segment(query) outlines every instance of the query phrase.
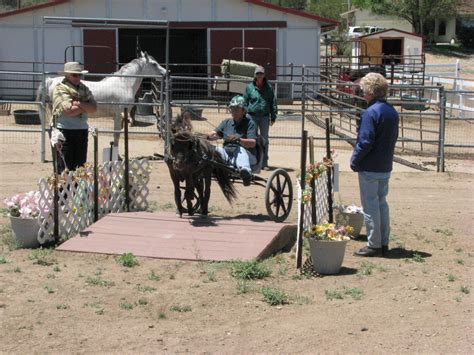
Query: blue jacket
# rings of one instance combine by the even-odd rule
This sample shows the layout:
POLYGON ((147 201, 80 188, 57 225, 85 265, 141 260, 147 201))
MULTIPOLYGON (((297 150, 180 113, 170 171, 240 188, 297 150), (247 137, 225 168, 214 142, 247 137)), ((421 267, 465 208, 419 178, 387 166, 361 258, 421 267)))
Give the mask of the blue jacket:
POLYGON ((364 171, 371 172, 388 172, 392 171, 394 150, 398 135, 399 116, 395 109, 383 99, 375 99, 369 103, 368 107, 363 113, 361 117, 359 130, 355 147, 351 159, 351 170, 358 172, 364 171))

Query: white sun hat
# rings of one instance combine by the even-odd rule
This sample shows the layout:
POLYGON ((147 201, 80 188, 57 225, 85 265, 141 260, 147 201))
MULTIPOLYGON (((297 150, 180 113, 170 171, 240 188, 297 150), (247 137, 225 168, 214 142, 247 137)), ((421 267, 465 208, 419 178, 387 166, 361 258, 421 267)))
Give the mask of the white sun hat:
POLYGON ((71 74, 85 74, 89 72, 86 70, 84 70, 83 66, 78 62, 68 62, 64 64, 64 70, 59 72, 60 75, 71 74))

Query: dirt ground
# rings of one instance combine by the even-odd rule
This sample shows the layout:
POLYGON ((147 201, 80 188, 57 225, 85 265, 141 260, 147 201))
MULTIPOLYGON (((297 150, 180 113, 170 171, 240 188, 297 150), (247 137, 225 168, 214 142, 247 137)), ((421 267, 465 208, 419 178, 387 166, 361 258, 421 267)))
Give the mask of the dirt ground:
MULTIPOLYGON (((243 283, 232 276, 233 263, 192 262, 139 258, 139 265, 132 268, 121 267, 113 256, 52 251, 49 255, 41 256, 31 250, 10 249, 8 219, 2 216, 2 243, 0 249, 0 353, 26 353, 32 351, 43 353, 70 352, 78 353, 109 352, 276 353, 346 352, 351 353, 469 353, 473 351, 473 283, 472 272, 474 251, 472 238, 474 207, 472 173, 454 172, 447 173, 421 172, 396 164, 391 181, 389 199, 392 219, 391 252, 388 258, 359 259, 353 256, 353 251, 363 246, 365 241, 349 241, 342 270, 338 276, 313 277, 302 276, 296 268, 293 252, 276 256, 264 262, 272 272, 268 278, 243 283), (270 306, 261 294, 264 288, 281 291, 288 296, 289 304, 270 306)), ((38 163, 38 145, 1 145, 0 172, 0 199, 35 188, 38 179, 51 173, 51 163, 38 163)), ((266 214, 262 187, 239 187, 240 195, 236 204, 230 206, 215 188, 210 202, 212 215, 266 214)), ((149 201, 154 210, 174 210, 171 185, 166 167, 162 162, 152 161, 149 201)), ((335 198, 340 204, 359 203, 357 177, 348 168, 349 151, 341 150, 337 159, 341 166, 340 189, 335 198)), ((296 148, 272 147, 270 165, 286 168, 294 179, 298 170, 299 153, 296 148)), ((135 157, 143 151, 150 151, 149 142, 133 141, 130 154, 135 157)), ((462 170, 472 171, 472 161, 465 161, 462 170)), ((288 221, 296 223, 297 216, 295 207, 288 221)), ((316 150, 316 158, 323 155, 323 148, 316 150)))

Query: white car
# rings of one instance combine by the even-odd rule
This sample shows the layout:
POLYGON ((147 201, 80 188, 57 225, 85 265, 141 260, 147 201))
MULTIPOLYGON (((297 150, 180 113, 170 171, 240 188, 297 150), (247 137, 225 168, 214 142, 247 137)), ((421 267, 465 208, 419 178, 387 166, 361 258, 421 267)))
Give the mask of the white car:
POLYGON ((348 32, 348 36, 352 38, 358 37, 364 35, 370 34, 384 30, 384 28, 376 26, 350 26, 348 32))

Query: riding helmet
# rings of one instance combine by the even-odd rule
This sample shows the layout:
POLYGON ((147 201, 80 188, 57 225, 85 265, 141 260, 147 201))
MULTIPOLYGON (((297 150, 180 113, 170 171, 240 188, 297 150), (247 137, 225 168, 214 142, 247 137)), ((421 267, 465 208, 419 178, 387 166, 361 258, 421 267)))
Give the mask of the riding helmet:
POLYGON ((236 107, 240 107, 244 109, 246 109, 245 100, 243 96, 241 95, 235 95, 231 100, 229 104, 229 108, 236 107))

